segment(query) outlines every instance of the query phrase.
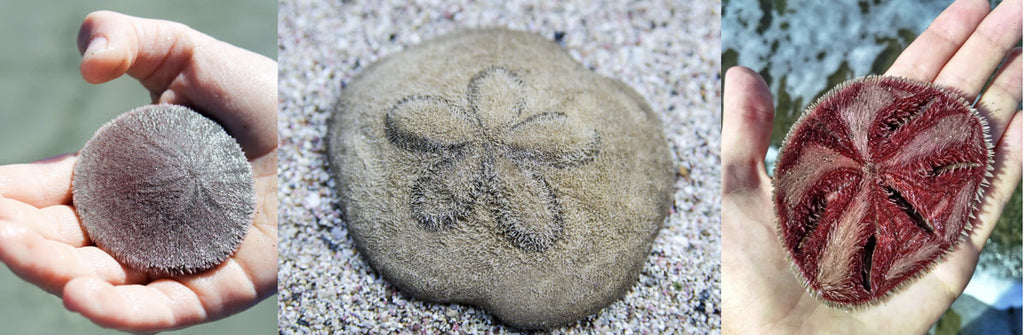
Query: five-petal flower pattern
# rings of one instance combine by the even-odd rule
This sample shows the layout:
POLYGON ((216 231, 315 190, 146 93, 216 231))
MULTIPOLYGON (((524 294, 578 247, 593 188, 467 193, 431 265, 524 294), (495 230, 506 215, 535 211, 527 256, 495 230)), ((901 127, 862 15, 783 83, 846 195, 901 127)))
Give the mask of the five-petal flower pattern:
POLYGON ((461 224, 474 214, 478 203, 484 203, 498 225, 497 229, 512 245, 525 250, 538 252, 546 250, 561 238, 564 226, 563 207, 556 189, 547 176, 554 171, 584 165, 595 159, 601 148, 600 136, 596 131, 571 120, 565 113, 549 111, 535 113, 529 110, 527 92, 522 80, 515 72, 503 67, 494 66, 484 69, 472 77, 466 90, 464 103, 427 95, 406 96, 387 111, 384 124, 388 141, 405 151, 430 156, 429 166, 413 184, 409 201, 413 216, 426 231, 441 232, 461 224))

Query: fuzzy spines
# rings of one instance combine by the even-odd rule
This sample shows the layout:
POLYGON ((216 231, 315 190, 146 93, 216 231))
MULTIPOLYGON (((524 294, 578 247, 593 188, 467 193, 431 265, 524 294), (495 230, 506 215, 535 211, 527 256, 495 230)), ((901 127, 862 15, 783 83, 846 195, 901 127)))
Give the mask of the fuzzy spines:
MULTIPOLYGON (((842 309, 854 309, 873 305, 883 301, 928 272, 969 236, 976 222, 975 215, 993 168, 993 151, 986 121, 972 105, 958 93, 946 88, 895 77, 869 76, 844 82, 831 90, 806 109, 785 137, 773 181, 773 201, 775 205, 778 234, 796 273, 811 295, 827 305, 842 309), (884 169, 879 161, 902 159, 909 161, 929 158, 927 145, 879 145, 880 142, 911 143, 919 130, 937 126, 941 117, 962 117, 970 140, 981 138, 982 143, 957 145, 953 139, 934 140, 944 146, 938 149, 957 153, 954 158, 931 160, 917 166, 924 170, 913 173, 899 171, 900 178, 933 177, 948 173, 970 173, 973 197, 963 200, 967 212, 951 222, 926 220, 921 211, 932 211, 917 204, 936 202, 920 192, 903 192, 897 188, 914 187, 915 183, 887 177, 877 183, 896 183, 888 188, 881 188, 878 193, 904 216, 920 234, 938 234, 942 230, 945 242, 920 246, 918 250, 931 250, 939 245, 946 246, 934 251, 935 257, 922 266, 908 267, 909 261, 921 261, 912 254, 883 259, 882 266, 892 266, 899 279, 894 283, 880 283, 864 278, 858 279, 859 285, 843 287, 884 287, 878 292, 872 292, 869 299, 852 298, 858 294, 832 293, 823 292, 817 278, 805 268, 809 262, 820 262, 822 258, 796 257, 800 253, 787 244, 790 224, 786 223, 787 204, 799 197, 792 194, 794 185, 821 185, 787 180, 786 173, 798 166, 807 149, 819 154, 833 152, 845 153, 841 159, 821 159, 820 162, 834 161, 847 167, 859 166, 859 171, 866 176, 884 173, 875 169, 884 169), (839 102, 885 91, 903 97, 890 102, 871 101, 847 109, 836 107, 839 102), (826 134, 841 136, 810 144, 807 124, 809 119, 815 119, 815 129, 830 129, 826 134), (841 113, 870 109, 878 113, 859 116, 841 113), (912 156, 899 150, 916 150, 912 156), (877 108, 893 108, 885 114, 877 108), (858 135, 863 135, 860 142, 855 141, 858 135), (901 257, 910 259, 900 264, 901 257), (874 119, 878 114, 887 117, 874 119)), ((871 233, 868 242, 848 244, 866 251, 849 253, 843 258, 850 264, 875 265, 862 254, 869 249, 873 253, 883 252, 888 243, 884 236, 871 233)), ((857 237, 874 229, 865 228, 857 237)), ((860 186, 874 185, 874 180, 860 186)), ((834 239, 831 232, 827 236, 834 239)))
POLYGON ((432 96, 412 95, 400 99, 384 116, 384 132, 389 142, 405 151, 440 160, 416 180, 410 196, 412 214, 428 232, 442 232, 468 219, 476 204, 486 204, 497 223, 497 231, 509 241, 510 245, 531 252, 544 252, 563 236, 562 209, 556 191, 543 177, 554 170, 576 167, 592 162, 600 152, 600 136, 596 130, 575 129, 567 115, 560 112, 541 112, 526 116, 528 109, 522 79, 513 71, 501 66, 490 66, 475 74, 468 83, 464 101, 459 103, 432 96), (459 125, 454 126, 438 120, 451 120, 459 125), (549 141, 535 141, 534 138, 543 138, 549 141), (485 197, 487 201, 478 201, 478 197, 485 197))
POLYGON ((238 248, 252 221, 255 210, 255 196, 251 168, 238 143, 215 122, 183 106, 167 105, 150 105, 137 108, 114 119, 100 128, 80 152, 74 170, 72 185, 73 201, 84 228, 92 241, 124 265, 156 277, 180 276, 203 272, 220 264, 238 248))
POLYGON ((328 126, 329 164, 338 188, 344 220, 358 250, 375 270, 400 290, 425 301, 478 305, 493 313, 498 320, 519 328, 547 328, 572 322, 609 305, 633 285, 665 216, 670 212, 673 171, 670 154, 657 117, 641 96, 620 82, 593 74, 552 41, 527 33, 498 29, 457 32, 393 54, 366 68, 347 83, 328 126))

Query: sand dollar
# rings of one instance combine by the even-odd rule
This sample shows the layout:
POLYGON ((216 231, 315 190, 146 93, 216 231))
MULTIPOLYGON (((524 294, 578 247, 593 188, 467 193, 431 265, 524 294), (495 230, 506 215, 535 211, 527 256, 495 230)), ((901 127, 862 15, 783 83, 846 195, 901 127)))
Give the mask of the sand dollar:
POLYGON ((72 184, 74 205, 84 228, 95 244, 129 267, 156 276, 174 276, 198 273, 219 265, 237 249, 252 222, 255 208, 255 197, 251 168, 239 144, 215 122, 185 107, 172 105, 150 105, 135 109, 118 117, 101 127, 86 144, 77 157, 72 184))
POLYGON ((806 109, 787 135, 777 161, 773 181, 773 196, 780 238, 797 272, 812 296, 829 305, 844 309, 852 309, 880 303, 926 274, 956 248, 971 232, 993 162, 993 153, 985 119, 963 97, 949 89, 927 83, 889 76, 867 76, 842 83, 828 92, 806 109))
POLYGON ((581 66, 554 42, 532 34, 499 29, 462 32, 432 40, 390 56, 365 69, 348 83, 329 125, 329 158, 348 226, 360 252, 379 273, 404 292, 424 300, 480 305, 508 324, 524 328, 544 328, 570 323, 597 311, 619 298, 633 285, 671 205, 672 164, 659 119, 639 95, 619 81, 600 76, 581 66))

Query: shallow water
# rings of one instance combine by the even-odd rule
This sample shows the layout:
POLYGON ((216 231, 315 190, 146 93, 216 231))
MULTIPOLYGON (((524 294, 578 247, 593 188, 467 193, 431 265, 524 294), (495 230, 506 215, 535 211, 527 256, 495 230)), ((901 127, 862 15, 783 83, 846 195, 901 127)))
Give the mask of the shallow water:
MULTIPOLYGON (((946 0, 912 1, 860 1, 854 0, 821 2, 772 0, 724 0, 723 5, 722 43, 723 57, 723 71, 734 65, 743 65, 759 72, 769 85, 776 107, 776 116, 766 165, 770 174, 779 145, 790 127, 805 107, 838 83, 860 76, 883 73, 901 52, 950 2, 946 0), (839 22, 830 25, 825 22, 839 22)), ((1016 199, 1011 201, 982 254, 976 277, 965 293, 976 295, 1001 309, 1013 306, 1019 328, 1021 299, 1020 294, 1021 268, 1021 190, 1018 185, 1016 199), (987 280, 1003 283, 1003 287, 987 280), (997 292, 991 287, 1000 287, 997 292)))
MULTIPOLYGON (((78 73, 79 56, 76 44, 77 31, 82 20, 91 10, 110 9, 133 15, 178 21, 218 38, 276 59, 276 1, 255 2, 234 0, 213 2, 197 1, 155 2, 115 1, 6 1, 0 2, 0 71, 0 96, 5 103, 0 108, 0 150, 0 164, 22 163, 79 150, 101 125, 121 113, 150 102, 149 94, 131 78, 124 78, 103 85, 92 85, 83 81, 78 73)), ((0 270, 0 323, 4 324, 3 334, 109 333, 81 316, 67 311, 59 299, 23 281, 8 271, 0 270)), ((276 327, 276 295, 244 312, 223 320, 170 333, 271 333, 276 327)))

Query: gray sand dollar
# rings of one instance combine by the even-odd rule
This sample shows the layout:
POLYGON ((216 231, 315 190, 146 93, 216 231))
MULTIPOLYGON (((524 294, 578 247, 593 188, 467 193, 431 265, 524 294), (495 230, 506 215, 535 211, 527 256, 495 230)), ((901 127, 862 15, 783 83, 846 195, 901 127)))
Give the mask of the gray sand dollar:
POLYGON ((532 34, 499 29, 462 32, 435 39, 386 58, 360 72, 347 86, 329 125, 329 158, 342 200, 345 220, 360 252, 379 273, 404 292, 428 301, 464 303, 483 307, 508 324, 522 328, 546 328, 570 323, 597 311, 619 298, 633 285, 670 207, 673 176, 669 150, 658 118, 639 95, 619 81, 600 76, 581 66, 554 42, 532 34))
POLYGON ((133 269, 159 277, 187 275, 202 272, 220 265, 239 247, 253 219, 255 208, 255 196, 251 168, 240 146, 219 124, 186 107, 166 104, 143 106, 123 114, 101 127, 79 153, 73 173, 72 190, 75 208, 91 240, 121 263, 133 269))

